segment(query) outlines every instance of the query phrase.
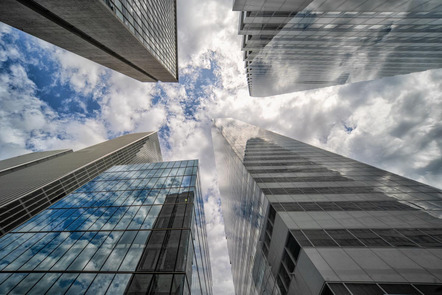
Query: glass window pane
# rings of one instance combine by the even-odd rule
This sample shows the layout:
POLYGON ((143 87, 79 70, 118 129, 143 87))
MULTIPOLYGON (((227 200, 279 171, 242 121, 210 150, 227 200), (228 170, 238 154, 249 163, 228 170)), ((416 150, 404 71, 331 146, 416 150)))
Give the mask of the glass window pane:
POLYGON ((65 273, 56 281, 46 294, 54 294, 52 295, 64 294, 75 280, 77 278, 78 274, 79 273, 73 273, 75 274, 69 273, 65 273))
POLYGON ((332 246, 334 247, 338 247, 338 245, 332 239, 324 230, 303 230, 303 232, 308 238, 312 244, 316 247, 326 246, 328 247, 332 246))
POLYGON ((83 273, 79 275, 66 293, 66 294, 70 295, 73 295, 84 294, 93 280, 95 279, 96 274, 88 273, 83 273))
POLYGON ((95 278, 93 282, 87 291, 86 295, 100 295, 105 294, 109 286, 115 275, 116 274, 98 274, 95 278))
POLYGON ((119 269, 119 271, 134 271, 142 254, 146 244, 147 239, 149 236, 150 232, 148 231, 140 231, 137 235, 121 265, 119 269))
POLYGON ((116 274, 114 278, 106 293, 107 294, 111 295, 118 294, 123 294, 124 290, 125 290, 131 276, 130 274, 116 274))
POLYGON ((61 273, 48 273, 44 275, 44 276, 37 284, 32 287, 28 294, 37 295, 44 294, 61 275, 61 273))
POLYGON ((5 280, 0 286, 0 294, 6 294, 22 281, 28 274, 26 273, 14 273, 5 280))

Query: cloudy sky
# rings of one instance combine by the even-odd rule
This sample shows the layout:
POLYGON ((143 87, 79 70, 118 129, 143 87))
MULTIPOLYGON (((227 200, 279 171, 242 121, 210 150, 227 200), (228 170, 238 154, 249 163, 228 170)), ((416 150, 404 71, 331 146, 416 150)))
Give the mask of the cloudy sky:
POLYGON ((79 149, 130 132, 159 130, 164 160, 200 159, 203 188, 206 199, 206 214, 215 294, 234 294, 216 183, 216 173, 210 133, 210 119, 217 117, 233 117, 410 178, 442 188, 442 70, 435 70, 373 81, 263 98, 249 98, 240 48, 241 38, 236 34, 238 15, 231 11, 232 2, 223 0, 187 0, 178 2, 178 25, 180 84, 158 83, 141 83, 4 25, 0 23, 0 159, 35 151, 65 148, 79 149))

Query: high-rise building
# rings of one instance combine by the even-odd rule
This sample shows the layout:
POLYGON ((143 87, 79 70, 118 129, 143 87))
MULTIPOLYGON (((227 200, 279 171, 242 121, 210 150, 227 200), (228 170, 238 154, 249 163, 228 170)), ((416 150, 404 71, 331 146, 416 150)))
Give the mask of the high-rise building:
POLYGON ((442 191, 438 189, 382 170, 233 119, 215 119, 212 131, 228 248, 236 294, 298 294, 309 295, 412 294, 429 295, 442 294, 442 191))
POLYGON ((0 238, 0 294, 191 294, 211 294, 211 274, 202 197, 200 189, 197 160, 132 164, 113 166, 87 183, 0 238))
POLYGON ((0 236, 4 234, 81 186, 114 165, 137 163, 157 162, 162 160, 158 137, 156 132, 128 134, 75 152, 71 150, 64 150, 34 153, 0 161, 0 236))
POLYGON ((242 46, 249 89, 251 96, 266 96, 362 81, 438 68, 442 67, 442 22, 442 3, 438 0, 398 0, 394 1, 376 0, 289 0, 285 1, 275 0, 234 0, 233 11, 241 11, 239 29, 239 34, 244 36, 242 46))
POLYGON ((152 82, 156 81, 171 82, 178 82, 177 57, 177 33, 176 0, 130 1, 124 0, 2 0, 0 7, 0 21, 93 61, 143 82, 152 82))

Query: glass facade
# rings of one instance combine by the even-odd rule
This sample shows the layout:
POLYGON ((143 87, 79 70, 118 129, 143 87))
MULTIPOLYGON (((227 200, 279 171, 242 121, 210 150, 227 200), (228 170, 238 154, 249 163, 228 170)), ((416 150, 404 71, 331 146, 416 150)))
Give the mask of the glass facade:
POLYGON ((41 211, 88 182, 107 169, 115 165, 155 162, 162 161, 158 137, 156 132, 127 134, 87 148, 38 161, 18 166, 0 175, 0 236, 8 232, 41 211))
POLYGON ((211 274, 202 198, 198 176, 198 160, 150 163, 114 166, 2 237, 0 241, 0 294, 197 294, 211 294, 211 274))
POLYGON ((438 294, 442 288, 442 210, 442 191, 437 189, 314 147, 233 119, 216 119, 212 129, 229 253, 231 260, 236 294, 354 294, 438 294))
POLYGON ((412 1, 408 0, 391 1, 377 0, 338 0, 277 1, 235 0, 234 9, 241 11, 239 34, 243 36, 243 47, 245 64, 249 89, 252 96, 266 96, 342 84, 369 80, 431 69, 440 68, 442 64, 442 57, 440 53, 442 46, 442 3, 437 0, 412 1))
POLYGON ((151 0, 147 1, 133 0, 101 0, 76 2, 68 0, 29 0, 25 1, 3 0, 0 9, 0 20, 5 23, 34 36, 142 82, 178 82, 178 66, 176 0, 151 0))
POLYGON ((177 54, 176 31, 176 0, 153 0, 149 1, 127 0, 103 0, 106 4, 136 37, 161 63, 169 72, 177 78, 177 54))

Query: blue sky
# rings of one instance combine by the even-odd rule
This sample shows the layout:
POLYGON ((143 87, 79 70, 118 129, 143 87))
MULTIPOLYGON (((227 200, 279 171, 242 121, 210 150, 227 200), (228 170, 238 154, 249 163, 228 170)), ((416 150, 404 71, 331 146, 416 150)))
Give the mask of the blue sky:
POLYGON ((178 1, 178 26, 180 83, 141 83, 4 25, 0 25, 0 160, 33 151, 67 148, 79 149, 130 132, 159 130, 164 160, 200 159, 203 189, 206 199, 205 209, 207 217, 215 294, 234 294, 220 208, 210 130, 211 118, 232 117, 396 173, 438 187, 442 187, 442 69, 354 84, 287 94, 273 97, 253 98, 248 95, 244 66, 240 49, 241 39, 236 33, 238 14, 231 11, 231 2, 222 0, 200 1, 178 1))

